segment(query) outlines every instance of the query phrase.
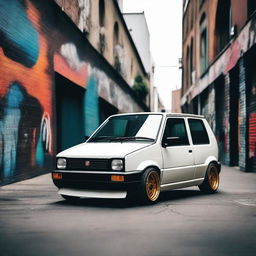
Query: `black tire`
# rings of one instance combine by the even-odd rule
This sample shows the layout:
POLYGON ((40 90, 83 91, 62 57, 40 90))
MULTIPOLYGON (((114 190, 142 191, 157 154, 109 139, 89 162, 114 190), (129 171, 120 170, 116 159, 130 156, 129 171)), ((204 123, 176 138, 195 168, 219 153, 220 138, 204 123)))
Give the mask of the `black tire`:
POLYGON ((214 163, 210 163, 207 169, 206 173, 205 178, 202 184, 198 186, 201 191, 207 193, 214 193, 218 190, 219 184, 219 173, 218 166, 214 163))
POLYGON ((141 200, 146 203, 154 203, 158 201, 160 193, 160 177, 159 173, 156 169, 152 168, 148 168, 143 174, 141 182, 139 186, 139 195, 141 200))

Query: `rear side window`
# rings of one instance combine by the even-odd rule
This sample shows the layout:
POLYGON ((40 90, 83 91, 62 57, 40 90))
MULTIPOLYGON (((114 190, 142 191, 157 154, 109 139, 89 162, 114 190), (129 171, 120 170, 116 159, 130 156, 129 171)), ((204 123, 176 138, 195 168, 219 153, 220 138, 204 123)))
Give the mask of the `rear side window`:
POLYGON ((192 140, 194 145, 205 144, 209 144, 209 138, 206 129, 202 120, 196 119, 190 119, 188 120, 191 133, 192 137, 192 140))

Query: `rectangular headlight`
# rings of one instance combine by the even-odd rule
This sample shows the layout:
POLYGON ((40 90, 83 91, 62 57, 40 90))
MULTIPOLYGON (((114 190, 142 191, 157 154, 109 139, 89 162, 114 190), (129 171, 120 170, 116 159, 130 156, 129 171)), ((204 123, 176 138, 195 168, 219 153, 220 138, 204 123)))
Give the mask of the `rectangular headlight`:
POLYGON ((124 168, 123 164, 123 160, 121 159, 113 159, 111 163, 111 167, 113 171, 114 170, 118 171, 123 170, 123 166, 124 168))
POLYGON ((57 161, 57 168, 60 169, 65 169, 66 167, 66 159, 64 158, 58 158, 57 161))

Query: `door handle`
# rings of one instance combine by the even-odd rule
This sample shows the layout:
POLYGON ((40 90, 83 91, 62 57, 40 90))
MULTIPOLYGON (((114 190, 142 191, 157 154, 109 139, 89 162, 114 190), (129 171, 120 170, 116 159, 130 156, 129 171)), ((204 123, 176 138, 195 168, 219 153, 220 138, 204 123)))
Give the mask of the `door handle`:
POLYGON ((190 153, 192 153, 192 150, 187 151, 190 153))

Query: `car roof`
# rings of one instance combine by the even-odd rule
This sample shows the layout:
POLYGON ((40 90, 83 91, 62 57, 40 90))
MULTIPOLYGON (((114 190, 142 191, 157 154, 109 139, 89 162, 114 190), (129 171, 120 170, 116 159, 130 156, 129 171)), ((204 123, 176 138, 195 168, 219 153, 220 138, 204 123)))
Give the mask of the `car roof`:
POLYGON ((113 115, 113 116, 117 116, 134 115, 141 115, 145 114, 152 115, 160 115, 158 114, 168 117, 184 117, 201 118, 205 118, 204 116, 200 115, 191 114, 187 113, 176 113, 160 112, 139 112, 137 113, 125 113, 113 115))

